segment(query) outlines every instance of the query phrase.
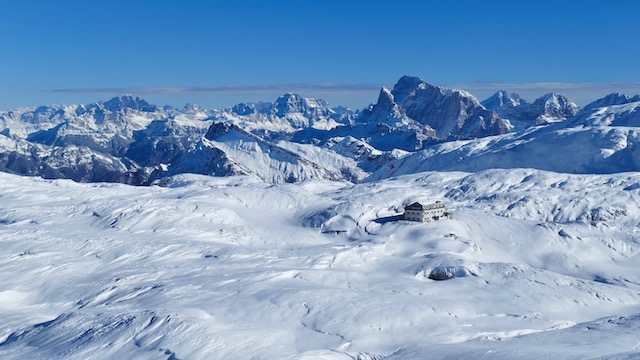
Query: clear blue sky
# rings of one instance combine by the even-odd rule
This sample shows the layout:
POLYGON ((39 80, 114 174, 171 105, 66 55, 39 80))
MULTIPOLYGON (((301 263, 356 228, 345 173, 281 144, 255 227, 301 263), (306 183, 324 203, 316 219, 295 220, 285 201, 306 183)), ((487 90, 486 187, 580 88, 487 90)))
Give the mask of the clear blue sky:
POLYGON ((6 0, 0 7, 0 45, 2 49, 0 64, 0 109, 55 103, 87 103, 109 98, 120 93, 133 93, 155 103, 181 106, 190 101, 209 107, 227 107, 244 100, 272 100, 284 91, 296 91, 306 96, 327 98, 332 104, 360 107, 375 101, 380 85, 392 86, 401 75, 416 75, 431 83, 467 89, 481 100, 502 86, 519 92, 529 101, 555 87, 581 103, 614 90, 629 93, 640 93, 640 1, 442 1, 395 1, 301 0, 259 1, 79 0, 6 0))

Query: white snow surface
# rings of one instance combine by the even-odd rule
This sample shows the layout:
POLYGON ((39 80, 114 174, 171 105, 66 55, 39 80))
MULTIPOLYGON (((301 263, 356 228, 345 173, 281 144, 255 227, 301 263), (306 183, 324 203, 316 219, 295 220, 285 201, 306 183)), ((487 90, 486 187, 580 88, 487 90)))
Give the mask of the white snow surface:
POLYGON ((408 359, 435 358, 539 359, 630 358, 640 357, 640 173, 605 175, 571 175, 527 169, 508 169, 476 172, 427 172, 361 184, 321 180, 275 185, 244 176, 218 178, 182 174, 162 181, 161 186, 139 187, 105 183, 83 184, 65 180, 45 180, 0 173, 0 359, 408 359), (402 205, 415 198, 444 200, 454 219, 419 223, 398 220, 402 205), (428 278, 435 271, 455 277, 441 282, 428 278))

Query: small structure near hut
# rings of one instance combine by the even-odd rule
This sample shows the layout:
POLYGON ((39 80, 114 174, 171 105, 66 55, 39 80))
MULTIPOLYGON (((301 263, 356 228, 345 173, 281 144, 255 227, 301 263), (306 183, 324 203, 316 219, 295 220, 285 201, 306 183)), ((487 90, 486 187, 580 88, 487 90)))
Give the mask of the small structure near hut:
POLYGON ((403 220, 422 222, 433 220, 438 220, 444 217, 451 219, 452 217, 452 213, 446 211, 444 202, 438 201, 431 204, 424 205, 419 202, 414 202, 404 207, 405 211, 403 215, 403 220))

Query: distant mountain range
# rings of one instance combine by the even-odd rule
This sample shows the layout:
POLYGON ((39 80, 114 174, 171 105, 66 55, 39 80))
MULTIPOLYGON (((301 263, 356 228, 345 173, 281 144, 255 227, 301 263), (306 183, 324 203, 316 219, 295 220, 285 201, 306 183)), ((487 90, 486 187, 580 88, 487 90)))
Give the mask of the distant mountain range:
POLYGON ((640 140, 640 95, 634 97, 618 94, 611 94, 580 109, 564 95, 552 92, 528 104, 516 94, 501 90, 481 103, 466 91, 440 88, 415 77, 403 76, 391 90, 383 87, 375 103, 357 112, 343 107, 331 107, 325 100, 304 98, 296 94, 284 94, 272 103, 242 103, 225 110, 208 110, 192 104, 180 109, 150 104, 143 99, 127 95, 88 105, 49 106, 0 112, 0 171, 49 178, 64 178, 85 182, 102 181, 146 185, 164 177, 185 172, 218 176, 251 175, 272 183, 305 181, 314 178, 357 182, 428 170, 476 171, 481 169, 525 167, 572 173, 607 173, 640 170, 640 158, 635 151, 640 140))
POLYGON ((571 101, 564 95, 557 93, 549 93, 537 99, 532 103, 528 103, 524 100, 520 98, 518 94, 508 92, 501 90, 481 103, 486 108, 495 111, 501 118, 508 119, 521 125, 520 127, 526 127, 534 125, 538 125, 561 121, 565 120, 577 114, 580 109, 576 104, 571 101))

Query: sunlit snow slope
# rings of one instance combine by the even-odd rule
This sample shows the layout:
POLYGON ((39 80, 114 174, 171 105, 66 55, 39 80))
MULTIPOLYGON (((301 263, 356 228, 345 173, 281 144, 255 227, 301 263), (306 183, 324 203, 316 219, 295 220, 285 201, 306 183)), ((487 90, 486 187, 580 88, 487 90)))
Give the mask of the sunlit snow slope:
POLYGON ((159 186, 137 187, 115 184, 80 184, 65 180, 45 180, 0 174, 0 359, 85 359, 89 358, 156 359, 276 359, 563 358, 640 357, 640 239, 640 174, 632 173, 609 175, 574 175, 517 169, 484 171, 477 173, 424 173, 357 185, 319 180, 273 186, 248 177, 215 178, 183 174, 164 181, 159 186), (444 200, 455 218, 421 224, 398 221, 398 210, 414 199, 444 200), (455 277, 444 281, 430 280, 430 276, 444 273, 455 277))

